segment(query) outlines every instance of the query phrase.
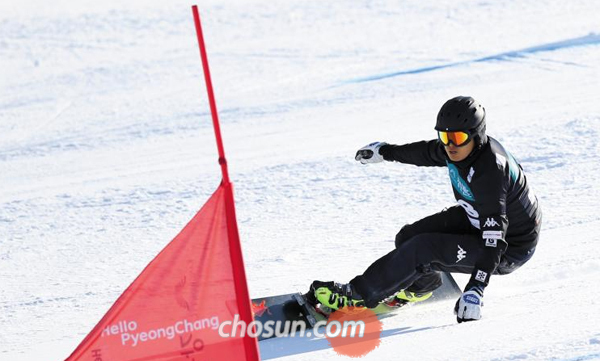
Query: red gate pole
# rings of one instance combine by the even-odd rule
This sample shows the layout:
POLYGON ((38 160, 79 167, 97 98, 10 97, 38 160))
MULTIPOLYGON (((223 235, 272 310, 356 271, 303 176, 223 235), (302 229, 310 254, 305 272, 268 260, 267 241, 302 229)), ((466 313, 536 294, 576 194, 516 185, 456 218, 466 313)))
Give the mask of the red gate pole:
MULTIPOLYGON (((211 80, 206 50, 197 6, 195 4, 192 8, 205 79, 212 119, 217 143, 219 158, 219 163, 221 167, 223 179, 222 186, 225 186, 225 201, 231 261, 234 266, 233 271, 234 281, 236 293, 236 297, 240 319, 245 321, 248 326, 253 320, 242 254, 236 218, 232 184, 229 178, 223 143, 220 128, 214 93, 211 80)), ((257 339, 248 336, 247 331, 244 337, 244 345, 247 361, 260 361, 257 339)))
POLYGON ((192 8, 197 35, 204 74, 213 124, 217 143, 219 158, 219 163, 221 166, 224 183, 230 183, 228 172, 227 164, 225 156, 223 143, 221 134, 220 125, 212 83, 204 40, 197 6, 195 4, 192 8))

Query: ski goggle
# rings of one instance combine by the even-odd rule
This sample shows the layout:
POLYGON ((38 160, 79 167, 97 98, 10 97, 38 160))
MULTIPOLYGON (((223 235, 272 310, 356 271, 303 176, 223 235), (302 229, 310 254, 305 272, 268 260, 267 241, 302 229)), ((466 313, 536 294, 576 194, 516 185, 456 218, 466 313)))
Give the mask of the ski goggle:
POLYGON ((460 131, 454 131, 450 132, 442 131, 438 131, 438 137, 444 146, 447 146, 451 143, 458 147, 464 146, 468 143, 470 139, 470 135, 468 132, 460 131))

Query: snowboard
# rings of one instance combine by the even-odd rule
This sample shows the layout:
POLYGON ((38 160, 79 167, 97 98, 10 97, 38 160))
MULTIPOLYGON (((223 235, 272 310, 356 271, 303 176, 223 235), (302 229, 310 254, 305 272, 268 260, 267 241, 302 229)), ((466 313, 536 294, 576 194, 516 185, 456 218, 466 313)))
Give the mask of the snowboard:
MULTIPOLYGON (((287 294, 252 299, 252 310, 256 321, 260 322, 263 326, 270 325, 270 327, 263 327, 263 330, 257 335, 259 341, 279 336, 284 334, 292 328, 290 326, 286 332, 285 325, 285 321, 304 323, 305 329, 311 329, 320 321, 327 321, 327 315, 321 312, 312 305, 304 294, 300 293, 291 293, 287 294)), ((434 291, 432 297, 422 302, 415 303, 415 305, 424 304, 447 299, 456 299, 463 293, 453 278, 449 273, 443 272, 441 274, 443 283, 439 288, 434 291)), ((372 309, 380 318, 390 316, 407 307, 391 307, 381 302, 376 308, 372 309)))

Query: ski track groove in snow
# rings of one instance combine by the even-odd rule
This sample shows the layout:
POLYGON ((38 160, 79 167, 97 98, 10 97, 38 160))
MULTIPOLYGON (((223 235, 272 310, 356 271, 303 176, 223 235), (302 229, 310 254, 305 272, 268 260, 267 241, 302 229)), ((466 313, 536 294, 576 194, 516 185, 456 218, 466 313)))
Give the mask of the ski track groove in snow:
MULTIPOLYGON (((523 58, 530 54, 534 54, 540 52, 545 52, 583 46, 596 45, 600 43, 600 34, 591 33, 589 35, 576 38, 531 47, 519 50, 506 52, 480 58, 438 65, 434 65, 415 69, 371 76, 347 81, 346 83, 355 83, 380 80, 397 76, 404 75, 416 74, 459 66, 492 61, 499 61, 523 58)), ((572 65, 575 63, 562 63, 572 65)))

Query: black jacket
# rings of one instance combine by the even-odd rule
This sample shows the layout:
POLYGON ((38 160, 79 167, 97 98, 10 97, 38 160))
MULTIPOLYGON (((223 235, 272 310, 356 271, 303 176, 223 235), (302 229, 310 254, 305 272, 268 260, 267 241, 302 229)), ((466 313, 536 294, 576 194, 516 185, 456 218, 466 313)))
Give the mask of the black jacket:
POLYGON ((449 159, 442 145, 438 140, 424 141, 402 145, 383 145, 378 152, 388 161, 394 161, 421 166, 447 166, 456 201, 464 209, 469 220, 481 235, 484 251, 477 263, 469 283, 484 286, 488 284, 490 276, 497 269, 503 255, 511 262, 527 261, 535 248, 541 223, 541 213, 537 199, 528 186, 527 180, 522 168, 510 153, 496 140, 487 136, 484 140, 464 161, 454 162, 449 159))

